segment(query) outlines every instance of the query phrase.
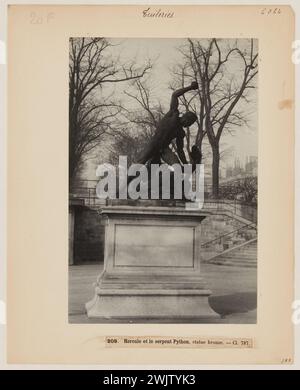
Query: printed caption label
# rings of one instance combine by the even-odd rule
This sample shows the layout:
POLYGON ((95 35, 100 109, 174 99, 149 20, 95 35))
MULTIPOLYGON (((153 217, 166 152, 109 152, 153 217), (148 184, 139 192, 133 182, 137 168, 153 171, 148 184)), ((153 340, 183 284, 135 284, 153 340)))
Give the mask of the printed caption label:
POLYGON ((204 337, 194 336, 184 337, 150 336, 107 336, 105 339, 105 346, 109 348, 181 348, 249 348, 247 349, 253 348, 254 344, 253 339, 249 338, 236 338, 214 337, 204 337))

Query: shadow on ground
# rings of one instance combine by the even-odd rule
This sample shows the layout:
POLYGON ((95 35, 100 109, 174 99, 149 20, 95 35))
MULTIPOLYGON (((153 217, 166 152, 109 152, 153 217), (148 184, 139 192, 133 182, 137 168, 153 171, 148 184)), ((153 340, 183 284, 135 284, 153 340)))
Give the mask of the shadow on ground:
POLYGON ((256 309, 257 305, 257 297, 256 292, 240 292, 242 293, 237 293, 224 295, 220 296, 209 296, 209 303, 212 309, 216 312, 223 318, 228 315, 239 313, 245 313, 252 310, 256 309))

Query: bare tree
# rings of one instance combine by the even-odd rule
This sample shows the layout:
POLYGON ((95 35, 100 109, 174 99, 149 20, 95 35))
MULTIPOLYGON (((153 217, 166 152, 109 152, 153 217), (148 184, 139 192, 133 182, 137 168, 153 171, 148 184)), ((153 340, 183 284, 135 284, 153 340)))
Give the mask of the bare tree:
POLYGON ((220 186, 220 195, 225 199, 235 200, 236 199, 242 200, 244 203, 248 204, 257 205, 257 177, 253 176, 248 176, 250 177, 245 177, 237 180, 233 180, 233 181, 220 186))
POLYGON ((257 203, 257 177, 247 177, 240 181, 239 186, 239 194, 241 194, 243 198, 243 201, 249 204, 252 203, 257 203))
POLYGON ((163 109, 159 99, 153 98, 153 94, 149 84, 150 84, 149 80, 139 79, 133 82, 130 90, 123 91, 124 93, 134 105, 122 106, 122 111, 118 117, 119 129, 116 136, 114 136, 115 141, 114 143, 115 151, 111 151, 111 156, 114 160, 119 155, 126 155, 128 158, 128 163, 136 162, 144 148, 152 139, 157 129, 157 126, 160 120, 164 115, 163 109))
POLYGON ((140 153, 149 141, 148 134, 145 132, 140 132, 138 133, 133 131, 129 128, 124 128, 115 133, 113 142, 111 146, 107 146, 109 150, 109 160, 111 164, 118 166, 119 156, 127 156, 127 162, 129 166, 137 161, 140 153))
POLYGON ((148 61, 142 68, 135 66, 133 62, 125 64, 119 58, 115 59, 111 56, 110 49, 112 45, 109 40, 102 38, 70 38, 69 65, 69 176, 70 184, 81 164, 83 156, 87 154, 99 144, 102 135, 113 128, 112 124, 121 109, 120 105, 112 99, 112 96, 106 96, 103 90, 104 86, 108 83, 117 83, 142 78, 151 67, 151 65, 148 61))
POLYGON ((249 40, 248 48, 241 50, 236 40, 233 46, 225 48, 218 39, 209 39, 206 43, 202 41, 189 39, 187 45, 180 49, 184 59, 183 64, 176 70, 178 77, 181 72, 181 82, 185 82, 185 78, 195 79, 198 81, 199 89, 189 102, 185 101, 182 102, 186 108, 195 112, 198 117, 198 131, 196 137, 196 141, 199 147, 206 133, 212 149, 212 195, 217 198, 219 194, 220 140, 225 130, 230 132, 235 128, 247 123, 247 110, 238 103, 243 100, 249 102, 248 90, 255 88, 255 84, 251 83, 257 74, 257 65, 258 55, 255 51, 255 46, 253 40, 249 40), (236 63, 240 64, 237 71, 233 73, 229 71, 229 67, 236 63))
POLYGON ((151 88, 149 86, 149 80, 139 79, 133 83, 134 90, 129 92, 130 91, 124 91, 125 95, 126 95, 135 103, 137 108, 133 110, 129 110, 124 108, 124 115, 130 123, 134 125, 139 131, 139 128, 146 132, 148 137, 151 138, 155 132, 158 124, 161 119, 164 115, 163 109, 159 99, 154 99, 152 95, 153 95, 151 88))

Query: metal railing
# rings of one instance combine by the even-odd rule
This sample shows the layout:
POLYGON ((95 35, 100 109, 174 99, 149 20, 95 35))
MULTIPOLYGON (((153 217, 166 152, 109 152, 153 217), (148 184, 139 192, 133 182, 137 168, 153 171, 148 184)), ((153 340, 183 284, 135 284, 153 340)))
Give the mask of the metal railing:
POLYGON ((91 207, 103 204, 105 204, 104 200, 98 198, 96 192, 96 188, 94 187, 76 187, 71 189, 70 194, 70 199, 82 199, 84 200, 84 204, 91 207))
POLYGON ((231 236, 235 234, 239 234, 242 230, 248 229, 250 228, 255 230, 256 231, 257 231, 257 227, 255 223, 248 223, 250 224, 246 224, 232 231, 219 236, 218 237, 206 242, 202 244, 201 243, 201 247, 205 247, 204 248, 214 243, 216 243, 221 242, 226 236, 226 238, 231 236))
POLYGON ((225 251, 230 250, 257 239, 257 228, 255 223, 251 223, 243 226, 230 232, 221 235, 207 242, 201 243, 201 249, 202 257, 205 262, 210 260, 221 254, 225 251))
MULTIPOLYGON (((206 198, 204 204, 204 208, 209 210, 210 209, 216 211, 223 211, 225 210, 231 212, 235 216, 243 218, 250 221, 253 223, 257 223, 257 208, 255 204, 247 204, 243 202, 236 200, 216 199, 206 198)), ((96 192, 96 187, 86 186, 77 186, 72 188, 70 192, 70 199, 83 199, 85 205, 91 207, 106 204, 105 200, 98 198, 96 192)))
POLYGON ((204 206, 206 209, 210 209, 222 211, 224 210, 229 211, 234 215, 242 218, 246 220, 251 221, 251 223, 257 223, 257 206, 254 204, 248 204, 240 201, 234 200, 219 199, 215 200, 209 198, 205 199, 204 206))

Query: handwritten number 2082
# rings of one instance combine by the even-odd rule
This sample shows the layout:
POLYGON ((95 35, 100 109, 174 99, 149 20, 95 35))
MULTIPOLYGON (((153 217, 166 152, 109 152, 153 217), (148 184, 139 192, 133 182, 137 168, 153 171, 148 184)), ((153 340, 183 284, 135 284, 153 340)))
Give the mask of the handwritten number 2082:
POLYGON ((262 9, 261 12, 262 15, 277 15, 281 14, 281 9, 279 8, 268 8, 266 7, 262 9))

